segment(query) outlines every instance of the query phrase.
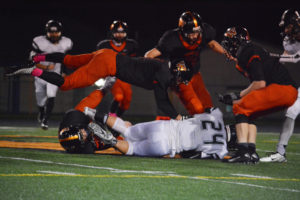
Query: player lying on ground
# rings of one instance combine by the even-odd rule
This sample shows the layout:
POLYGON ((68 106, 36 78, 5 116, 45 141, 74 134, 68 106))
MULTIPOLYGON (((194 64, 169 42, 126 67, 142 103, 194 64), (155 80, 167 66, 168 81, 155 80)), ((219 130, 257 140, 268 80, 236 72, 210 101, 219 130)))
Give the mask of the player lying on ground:
MULTIPOLYGON (((132 126, 131 123, 123 121, 121 118, 107 115, 107 114, 97 112, 93 109, 85 108, 85 114, 89 116, 95 122, 89 123, 89 128, 96 135, 106 144, 111 145, 122 153, 126 155, 144 156, 159 157, 168 155, 173 158, 177 154, 187 155, 193 158, 208 158, 221 159, 228 153, 227 148, 227 137, 221 111, 218 109, 212 109, 210 113, 197 114, 192 118, 180 121, 176 120, 164 120, 141 123, 132 126), (106 125, 118 132, 124 137, 124 140, 117 140, 105 127, 106 125)), ((229 130, 227 134, 231 134, 229 130)))
POLYGON ((150 90, 154 90, 154 93, 157 105, 166 115, 174 119, 180 120, 182 117, 175 109, 171 103, 167 92, 168 88, 186 81, 184 74, 187 70, 182 62, 173 64, 177 66, 172 68, 172 72, 170 69, 169 63, 160 61, 160 60, 148 58, 136 58, 122 55, 110 49, 103 49, 88 54, 74 55, 59 53, 37 55, 33 57, 33 61, 36 63, 43 61, 59 62, 64 64, 67 68, 78 69, 70 75, 63 77, 61 75, 51 72, 44 71, 35 67, 18 69, 8 69, 11 70, 7 75, 28 74, 38 77, 46 81, 59 86, 61 90, 68 90, 78 88, 86 87, 91 85, 101 78, 104 78, 108 76, 115 76, 125 82, 150 90))

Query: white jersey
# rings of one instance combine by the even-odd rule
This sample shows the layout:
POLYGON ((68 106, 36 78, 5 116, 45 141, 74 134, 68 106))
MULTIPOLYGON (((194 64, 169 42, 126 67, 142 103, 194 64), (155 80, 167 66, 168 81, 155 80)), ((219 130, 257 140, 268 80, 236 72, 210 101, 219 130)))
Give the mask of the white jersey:
MULTIPOLYGON (((30 54, 30 58, 34 55, 38 53, 52 53, 57 52, 64 53, 72 49, 73 44, 71 40, 69 38, 62 36, 58 43, 56 44, 51 43, 46 37, 47 36, 38 36, 33 39, 33 41, 32 45, 33 49, 30 54)), ((47 99, 48 98, 56 97, 56 94, 58 90, 57 86, 47 82, 37 77, 35 77, 35 89, 37 105, 41 107, 45 106, 47 99)), ((55 72, 60 74, 61 72, 61 64, 59 63, 45 62, 41 62, 41 64, 48 66, 48 65, 53 64, 55 65, 54 69, 48 71, 50 71, 55 72)))
POLYGON ((193 118, 181 121, 172 120, 166 121, 157 121, 141 123, 128 128, 123 134, 129 145, 128 155, 149 156, 157 156, 170 155, 170 157, 174 157, 176 153, 193 150, 201 153, 203 157, 211 155, 215 157, 222 158, 227 154, 226 132, 225 130, 221 111, 219 109, 215 109, 212 113, 208 114, 209 113, 197 114, 193 118))
MULTIPOLYGON (((291 42, 287 36, 286 36, 283 41, 283 46, 285 51, 289 54, 295 54, 298 52, 300 52, 300 43, 299 41, 295 41, 291 42)), ((300 112, 300 86, 298 89, 298 97, 294 104, 288 108, 286 113, 286 117, 288 117, 295 120, 299 114, 300 112)))
MULTIPOLYGON (((49 41, 44 34, 43 36, 42 36, 38 36, 33 39, 33 43, 32 44, 33 50, 30 55, 31 57, 37 53, 53 53, 57 52, 64 53, 72 49, 73 45, 72 40, 64 36, 63 35, 56 45, 54 44, 49 41)), ((52 71, 59 73, 61 72, 61 65, 60 63, 42 62, 40 63, 44 65, 55 64, 55 67, 52 71)))
POLYGON ((286 36, 283 41, 283 47, 286 52, 291 55, 294 54, 295 54, 300 51, 300 42, 298 41, 293 41, 291 42, 288 37, 289 36, 286 36))

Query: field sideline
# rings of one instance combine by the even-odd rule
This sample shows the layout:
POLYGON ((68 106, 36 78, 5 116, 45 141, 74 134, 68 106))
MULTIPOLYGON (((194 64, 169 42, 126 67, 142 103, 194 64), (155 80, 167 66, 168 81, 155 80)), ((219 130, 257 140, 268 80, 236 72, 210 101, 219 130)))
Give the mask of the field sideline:
MULTIPOLYGON (((288 163, 260 163, 256 165, 228 164, 212 160, 171 159, 165 158, 141 158, 132 156, 128 157, 112 153, 106 154, 83 155, 67 154, 58 148, 54 150, 26 148, 14 148, 0 147, 0 198, 5 199, 265 199, 300 199, 300 133, 292 135, 287 152, 288 163)), ((7 141, 11 143, 34 143, 38 144, 49 143, 59 146, 56 138, 57 130, 52 128, 47 131, 43 131, 38 128, 20 128, 0 127, 0 146, 7 141)), ((275 150, 276 143, 279 135, 274 133, 259 133, 257 145, 259 155, 264 156, 266 152, 275 150)))

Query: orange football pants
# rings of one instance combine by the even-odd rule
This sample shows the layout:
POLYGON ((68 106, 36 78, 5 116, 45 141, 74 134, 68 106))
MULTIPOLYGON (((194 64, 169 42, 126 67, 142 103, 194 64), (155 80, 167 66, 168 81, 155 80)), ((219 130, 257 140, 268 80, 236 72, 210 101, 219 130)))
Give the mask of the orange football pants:
POLYGON ((267 114, 273 111, 275 111, 291 106, 295 101, 297 97, 298 93, 297 89, 290 85, 271 84, 266 87, 258 90, 254 90, 240 99, 239 102, 233 105, 233 114, 237 115, 241 114, 250 117, 256 117, 267 114))
POLYGON ((189 85, 181 84, 179 86, 179 92, 177 92, 177 94, 187 110, 188 110, 189 114, 193 115, 194 114, 203 113, 205 109, 213 106, 212 100, 210 95, 208 91, 205 87, 205 86, 201 75, 199 71, 198 73, 194 74, 191 80, 188 84, 189 85))
POLYGON ((117 52, 110 49, 103 49, 96 51, 89 54, 73 55, 65 55, 64 62, 65 66, 71 69, 77 69, 73 73, 64 77, 64 84, 59 88, 62 90, 70 90, 76 88, 81 88, 86 87, 92 85, 96 81, 101 78, 105 78, 107 76, 114 76, 116 73, 116 58, 117 52))
POLYGON ((111 89, 111 92, 113 96, 115 101, 119 102, 119 107, 123 110, 128 110, 130 106, 130 104, 132 97, 132 92, 131 85, 118 79, 117 79, 115 83, 111 89))
POLYGON ((80 103, 76 105, 75 109, 80 111, 82 112, 84 111, 84 107, 89 107, 94 109, 99 105, 102 100, 104 96, 103 92, 100 90, 94 90, 86 97, 79 102, 80 103))

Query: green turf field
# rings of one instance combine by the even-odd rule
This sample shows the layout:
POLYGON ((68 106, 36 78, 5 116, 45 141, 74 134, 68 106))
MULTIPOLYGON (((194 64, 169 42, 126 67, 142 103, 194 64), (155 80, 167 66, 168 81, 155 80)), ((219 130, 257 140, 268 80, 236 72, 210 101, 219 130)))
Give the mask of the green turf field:
MULTIPOLYGON (((288 163, 260 163, 256 165, 230 164, 223 163, 219 161, 205 160, 129 157, 116 155, 72 155, 59 151, 24 149, 0 148, 0 199, 56 199, 155 199, 230 199, 272 200, 285 199, 300 199, 300 134, 294 134, 290 142, 287 155, 288 163)), ((57 142, 56 138, 38 137, 2 137, 6 135, 41 136, 56 136, 56 128, 45 131, 35 128, 4 129, 0 127, 0 141, 45 142, 57 142)), ((258 153, 262 156, 268 151, 274 151, 279 134, 259 133, 257 145, 258 153)))

